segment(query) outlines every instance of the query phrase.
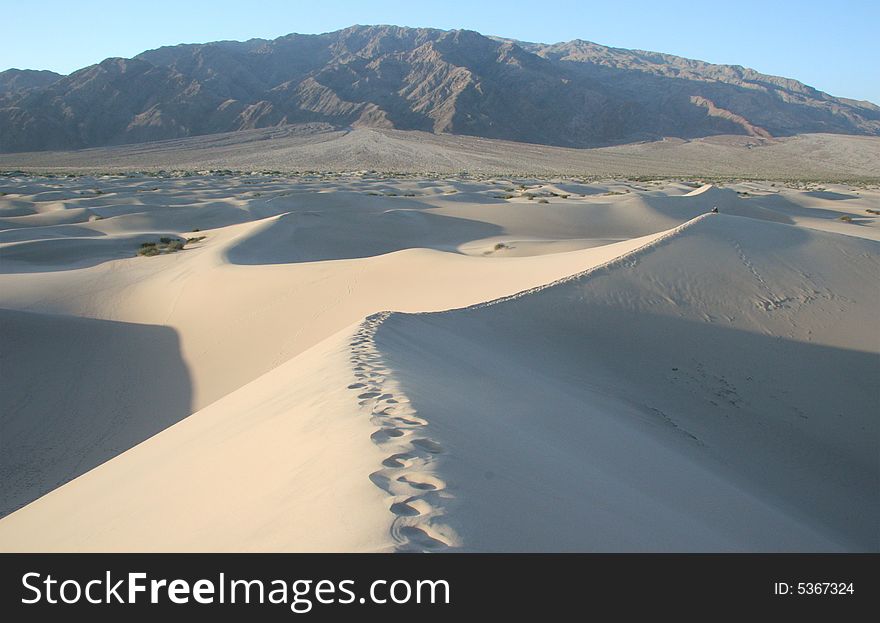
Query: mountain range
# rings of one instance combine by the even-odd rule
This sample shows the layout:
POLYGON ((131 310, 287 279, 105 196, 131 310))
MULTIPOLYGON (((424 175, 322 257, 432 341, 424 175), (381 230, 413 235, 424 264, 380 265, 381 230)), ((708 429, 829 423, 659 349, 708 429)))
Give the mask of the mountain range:
POLYGON ((720 134, 744 134, 761 139, 807 133, 880 135, 880 108, 872 103, 834 97, 792 79, 767 75, 740 66, 716 65, 660 53, 612 48, 581 40, 549 45, 485 36, 473 31, 383 26, 354 26, 330 33, 161 47, 130 58, 111 58, 64 76, 52 72, 11 69, 0 73, 0 152, 56 150, 124 144, 310 122, 324 122, 340 128, 375 127, 473 136, 568 147, 592 147, 673 137, 692 138, 720 134))

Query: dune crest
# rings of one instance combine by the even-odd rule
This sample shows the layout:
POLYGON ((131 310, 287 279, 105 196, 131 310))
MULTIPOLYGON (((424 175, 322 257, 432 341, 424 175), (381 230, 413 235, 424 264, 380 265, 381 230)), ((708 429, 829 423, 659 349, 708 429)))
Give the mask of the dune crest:
POLYGON ((427 424, 412 407, 410 401, 394 382, 392 372, 386 368, 374 341, 375 332, 389 313, 380 313, 365 319, 351 341, 352 362, 356 382, 347 387, 357 393, 358 405, 369 414, 370 421, 380 428, 371 435, 371 440, 387 454, 382 463, 382 468, 370 474, 370 480, 392 497, 389 508, 394 517, 390 532, 396 543, 395 551, 436 551, 457 545, 457 537, 450 527, 443 522, 443 503, 449 498, 444 481, 437 477, 434 467, 444 447, 425 434, 427 424))

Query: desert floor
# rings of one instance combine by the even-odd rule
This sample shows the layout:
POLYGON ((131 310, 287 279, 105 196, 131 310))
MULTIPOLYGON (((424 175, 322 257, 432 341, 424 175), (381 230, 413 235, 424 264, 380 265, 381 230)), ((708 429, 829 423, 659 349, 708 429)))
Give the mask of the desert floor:
POLYGON ((880 334, 880 186, 743 181, 704 186, 690 179, 645 181, 382 175, 340 172, 309 175, 249 174, 50 176, 15 174, 0 177, 0 515, 0 551, 872 551, 879 550, 880 334))
POLYGON ((21 169, 31 172, 92 174, 108 172, 229 170, 250 172, 255 171, 344 172, 371 170, 426 176, 458 174, 510 176, 582 176, 588 171, 590 177, 694 177, 726 179, 857 181, 877 184, 880 179, 880 137, 831 134, 806 134, 766 139, 737 135, 721 135, 687 140, 673 138, 599 148, 575 149, 467 136, 371 128, 339 128, 323 124, 296 124, 282 126, 144 143, 68 151, 0 154, 0 172, 21 169))

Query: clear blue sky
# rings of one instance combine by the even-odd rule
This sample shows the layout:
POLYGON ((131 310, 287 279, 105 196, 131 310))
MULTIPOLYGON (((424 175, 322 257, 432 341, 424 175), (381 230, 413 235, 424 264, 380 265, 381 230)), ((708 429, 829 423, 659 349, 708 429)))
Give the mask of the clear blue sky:
POLYGON ((712 62, 744 65, 765 73, 795 78, 831 94, 880 102, 880 0, 742 0, 694 2, 651 0, 580 1, 564 0, 485 2, 479 0, 434 2, 420 0, 352 1, 147 0, 136 3, 120 1, 0 0, 4 22, 0 39, 0 70, 11 67, 54 70, 64 74, 112 56, 130 57, 142 51, 164 45, 229 39, 272 38, 293 32, 318 34, 356 24, 388 24, 472 29, 487 34, 548 43, 580 38, 611 46, 659 51, 712 62))

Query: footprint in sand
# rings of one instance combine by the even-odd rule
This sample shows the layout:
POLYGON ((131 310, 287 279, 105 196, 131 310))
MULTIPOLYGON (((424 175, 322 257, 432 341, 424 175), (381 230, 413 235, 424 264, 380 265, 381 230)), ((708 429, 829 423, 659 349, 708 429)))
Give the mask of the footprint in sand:
MULTIPOLYGON (((410 542, 406 545, 432 550, 447 547, 449 544, 439 538, 429 535, 424 529, 414 526, 402 526, 398 532, 410 542)), ((406 551, 407 547, 405 546, 402 551, 406 551)))
POLYGON ((390 511, 399 516, 409 517, 416 516, 421 514, 418 510, 406 502, 398 502, 390 505, 390 511))
POLYGON ((415 455, 408 453, 399 453, 390 456, 383 460, 382 465, 386 467, 395 468, 405 468, 411 466, 417 457, 415 455))
POLYGON ((400 416, 391 418, 395 421, 400 423, 401 425, 413 427, 419 426, 423 426, 427 425, 427 421, 420 418, 406 417, 401 417, 400 416))
POLYGON ((369 475, 369 478, 374 485, 387 492, 391 493, 393 488, 391 480, 387 474, 387 470, 379 470, 369 475))
POLYGON ((445 489, 446 483, 438 478, 424 473, 409 473, 398 477, 396 481, 405 483, 417 490, 426 491, 439 491, 445 489))
POLYGON ((412 440, 412 444, 430 453, 434 454, 438 454, 444 451, 443 447, 438 443, 430 439, 426 438, 421 438, 412 440))
POLYGON ((386 391, 385 381, 391 373, 377 350, 372 336, 387 314, 369 319, 351 342, 351 362, 357 381, 347 387, 356 392, 360 407, 369 411, 371 423, 379 428, 370 435, 373 442, 380 445, 393 442, 399 451, 409 448, 410 452, 398 452, 387 457, 381 462, 384 468, 370 474, 369 478, 378 487, 391 495, 389 510, 395 517, 391 530, 397 544, 396 551, 407 552, 435 551, 451 546, 439 525, 432 524, 443 512, 431 505, 447 494, 437 494, 447 488, 446 483, 429 472, 435 459, 429 455, 444 453, 444 448, 438 443, 426 437, 412 439, 417 430, 428 425, 427 421, 417 416, 407 397, 386 391))
POLYGON ((399 438, 405 435, 404 430, 383 428, 370 435, 372 440, 377 443, 382 443, 390 439, 399 438))

